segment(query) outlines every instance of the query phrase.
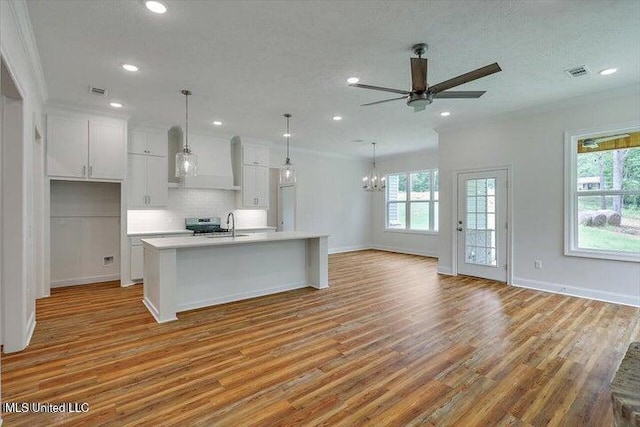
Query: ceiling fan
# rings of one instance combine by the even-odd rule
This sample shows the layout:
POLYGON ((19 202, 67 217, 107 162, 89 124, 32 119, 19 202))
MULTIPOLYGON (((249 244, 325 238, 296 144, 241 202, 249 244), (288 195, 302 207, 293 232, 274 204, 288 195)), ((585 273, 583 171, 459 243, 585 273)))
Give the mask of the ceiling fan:
POLYGON ((600 143, 603 143, 608 141, 615 140, 631 136, 628 134, 619 134, 617 135, 605 136, 601 137, 591 138, 587 138, 580 141, 581 145, 585 148, 597 148, 600 143))
POLYGON ((412 91, 408 91, 356 83, 348 84, 351 86, 360 88, 369 89, 402 94, 403 96, 395 98, 363 104, 361 106, 366 106, 378 104, 401 99, 406 99, 408 105, 413 107, 415 112, 424 110, 427 105, 431 104, 434 98, 457 98, 459 99, 478 98, 483 95, 486 91, 450 91, 449 89, 487 76, 501 71, 500 66, 496 63, 491 64, 450 79, 432 86, 428 86, 427 81, 427 59, 422 57, 428 48, 427 44, 421 43, 413 46, 412 49, 417 58, 411 58, 412 91))

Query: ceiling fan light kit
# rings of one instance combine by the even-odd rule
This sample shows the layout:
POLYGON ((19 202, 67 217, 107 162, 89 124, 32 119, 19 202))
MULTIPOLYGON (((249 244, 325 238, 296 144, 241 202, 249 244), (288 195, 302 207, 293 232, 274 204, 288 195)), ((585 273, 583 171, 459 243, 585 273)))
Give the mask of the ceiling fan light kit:
POLYGON ((369 106, 402 99, 406 99, 407 105, 414 108, 415 112, 421 111, 425 109, 427 105, 431 104, 435 98, 462 99, 480 98, 486 91, 450 91, 450 89, 481 78, 501 71, 500 66, 496 63, 491 64, 431 86, 427 85, 427 69, 428 65, 427 58, 422 58, 422 55, 426 53, 428 45, 424 43, 413 45, 412 50, 418 58, 410 58, 412 85, 411 91, 395 89, 356 83, 349 83, 350 86, 366 89, 382 91, 400 94, 404 96, 363 104, 361 106, 369 106))

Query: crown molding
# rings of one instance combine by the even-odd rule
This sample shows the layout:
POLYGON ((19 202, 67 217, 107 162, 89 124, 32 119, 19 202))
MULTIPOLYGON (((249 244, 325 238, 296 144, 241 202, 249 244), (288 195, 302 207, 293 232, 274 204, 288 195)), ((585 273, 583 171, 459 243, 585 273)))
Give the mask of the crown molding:
POLYGON ((30 69, 34 78, 40 98, 43 104, 48 98, 48 92, 39 53, 31 24, 27 7, 25 0, 10 0, 9 3, 11 14, 15 22, 19 37, 30 69))

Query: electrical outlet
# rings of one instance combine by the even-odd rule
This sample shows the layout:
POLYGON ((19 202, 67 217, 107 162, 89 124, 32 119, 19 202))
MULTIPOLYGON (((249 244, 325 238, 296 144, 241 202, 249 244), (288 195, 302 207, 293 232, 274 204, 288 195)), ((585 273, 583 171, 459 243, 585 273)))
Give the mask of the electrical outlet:
POLYGON ((110 265, 114 263, 114 257, 112 256, 107 256, 103 257, 103 265, 105 266, 110 265))
POLYGON ((534 268, 537 269, 542 269, 542 261, 540 260, 535 260, 534 263, 534 268))

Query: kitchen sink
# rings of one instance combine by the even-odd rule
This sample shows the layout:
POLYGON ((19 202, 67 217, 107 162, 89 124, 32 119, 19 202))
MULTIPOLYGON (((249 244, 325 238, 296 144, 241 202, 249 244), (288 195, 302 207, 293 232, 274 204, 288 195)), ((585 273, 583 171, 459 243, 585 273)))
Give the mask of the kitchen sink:
MULTIPOLYGON (((220 234, 214 234, 208 235, 205 237, 211 238, 215 238, 232 237, 231 233, 227 234, 226 233, 222 234, 222 233, 220 234)), ((235 238, 240 237, 246 237, 250 235, 245 234, 237 234, 236 233, 235 238)))

